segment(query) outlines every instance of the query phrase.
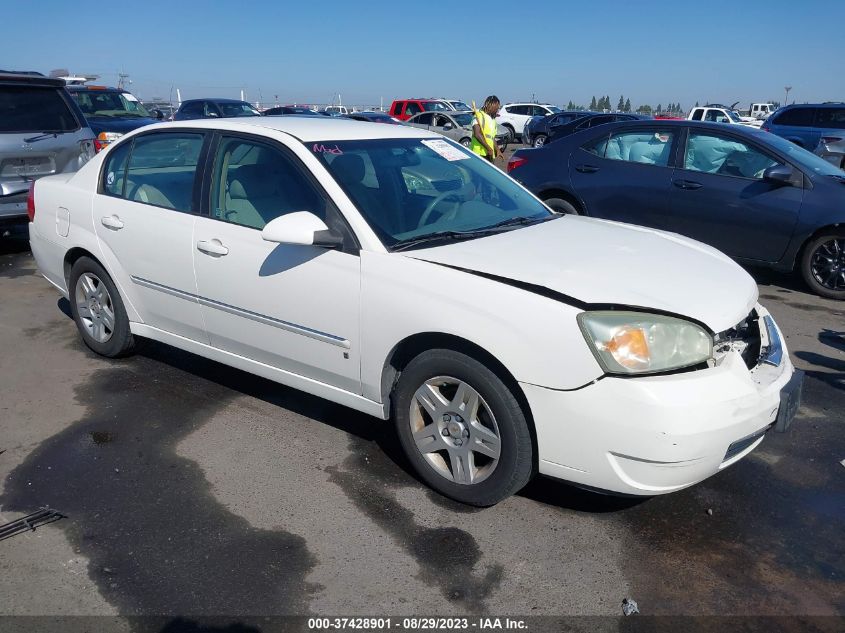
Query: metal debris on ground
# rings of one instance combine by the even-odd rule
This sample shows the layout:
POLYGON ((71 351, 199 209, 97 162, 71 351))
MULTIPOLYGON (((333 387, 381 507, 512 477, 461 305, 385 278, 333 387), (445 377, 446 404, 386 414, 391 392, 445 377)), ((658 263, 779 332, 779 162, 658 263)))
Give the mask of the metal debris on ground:
POLYGON ((624 616, 629 616, 636 613, 640 613, 639 612, 638 606, 635 600, 629 598, 625 598, 622 602, 622 608, 624 616))
POLYGON ((38 527, 54 522, 65 516, 55 510, 45 507, 31 514, 0 526, 0 541, 27 531, 33 531, 38 527))

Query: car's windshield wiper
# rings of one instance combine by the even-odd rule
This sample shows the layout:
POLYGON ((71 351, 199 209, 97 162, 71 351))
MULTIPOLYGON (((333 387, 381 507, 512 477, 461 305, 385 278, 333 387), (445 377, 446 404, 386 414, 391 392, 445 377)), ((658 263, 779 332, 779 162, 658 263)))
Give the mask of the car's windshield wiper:
POLYGON ((24 143, 31 143, 35 142, 49 138, 57 138, 58 134, 54 132, 44 132, 40 134, 29 138, 24 139, 24 143))
POLYGON ((481 233, 496 232, 500 229, 517 226, 526 226, 540 223, 561 217, 557 215, 547 215, 549 216, 535 217, 521 217, 510 218, 489 226, 473 230, 472 232, 477 234, 481 233))
POLYGON ((396 251, 406 250, 417 245, 435 241, 469 239, 479 236, 476 231, 466 231, 462 232, 456 231, 442 231, 421 236, 400 241, 391 246, 391 250, 396 251))

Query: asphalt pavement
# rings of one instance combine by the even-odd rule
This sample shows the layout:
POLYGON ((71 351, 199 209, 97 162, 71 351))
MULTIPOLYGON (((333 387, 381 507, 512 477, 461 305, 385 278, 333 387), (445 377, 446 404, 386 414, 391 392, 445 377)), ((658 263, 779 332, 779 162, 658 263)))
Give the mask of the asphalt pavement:
POLYGON ((646 499, 620 499, 587 492, 543 477, 492 509, 471 509, 438 496, 415 479, 387 423, 160 344, 149 343, 135 356, 115 361, 96 357, 80 342, 66 301, 38 274, 25 240, 0 240, 0 525, 47 506, 65 515, 60 521, 0 541, 0 615, 221 615, 230 619, 258 615, 409 615, 620 616, 623 598, 634 598, 642 615, 687 616, 840 616, 812 621, 817 630, 842 630, 845 602, 845 304, 810 295, 794 276, 753 270, 762 299, 785 332, 794 364, 807 372, 803 404, 789 432, 769 435, 753 454, 703 483, 675 494, 646 499))

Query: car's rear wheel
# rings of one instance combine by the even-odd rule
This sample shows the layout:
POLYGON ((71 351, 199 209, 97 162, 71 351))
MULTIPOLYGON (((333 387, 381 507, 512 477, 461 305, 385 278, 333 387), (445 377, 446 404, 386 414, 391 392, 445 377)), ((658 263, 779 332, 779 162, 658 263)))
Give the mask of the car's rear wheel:
POLYGON ((544 146, 546 142, 547 138, 547 136, 543 134, 539 134, 534 140, 532 145, 536 148, 538 148, 544 146))
POLYGON ((562 214, 578 215, 580 214, 577 208, 572 203, 562 198, 552 197, 550 198, 544 199, 545 204, 551 208, 554 212, 562 214))
POLYGON ((128 316, 121 298, 114 283, 108 274, 99 263, 88 257, 81 257, 73 264, 69 280, 69 291, 72 315, 85 344, 96 353, 109 357, 118 357, 126 354, 134 348, 134 339, 130 329, 128 316))
POLYGON ((507 124, 503 124, 503 128, 507 131, 507 143, 510 144, 514 142, 516 137, 514 129, 511 125, 507 124))
POLYGON ((439 349, 423 352, 412 360, 402 372, 393 395, 395 422, 401 445, 419 476, 430 486, 445 496, 470 505, 490 506, 517 492, 531 479, 533 465, 532 443, 525 414, 513 393, 496 374, 474 358, 455 351, 439 349))
POLYGON ((801 262, 801 270, 802 276, 809 287, 815 293, 828 298, 840 300, 845 300, 845 227, 826 232, 812 239, 805 247, 801 262))

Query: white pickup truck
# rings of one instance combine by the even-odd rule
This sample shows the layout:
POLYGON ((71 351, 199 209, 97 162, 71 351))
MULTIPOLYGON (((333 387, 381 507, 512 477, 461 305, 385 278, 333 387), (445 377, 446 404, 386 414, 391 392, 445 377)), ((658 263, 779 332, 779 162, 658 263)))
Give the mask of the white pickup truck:
POLYGON ((687 118, 691 120, 705 121, 760 127, 763 121, 746 116, 742 116, 737 112, 729 107, 718 104, 709 104, 702 107, 696 107, 691 110, 687 118))
POLYGON ((775 105, 771 103, 752 103, 749 107, 749 116, 757 120, 764 120, 770 116, 776 109, 775 105))

